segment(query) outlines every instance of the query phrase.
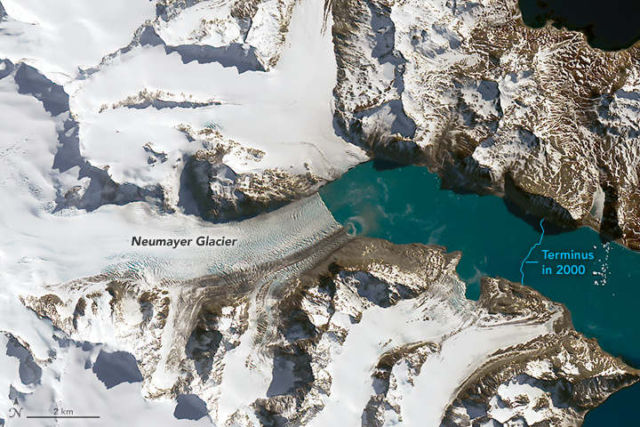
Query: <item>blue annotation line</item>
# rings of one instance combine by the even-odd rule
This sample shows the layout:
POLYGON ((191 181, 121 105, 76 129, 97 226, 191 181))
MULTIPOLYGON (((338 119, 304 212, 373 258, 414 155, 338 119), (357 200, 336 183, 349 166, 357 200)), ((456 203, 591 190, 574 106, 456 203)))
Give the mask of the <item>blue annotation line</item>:
POLYGON ((523 260, 521 264, 520 270, 521 274, 521 282, 524 286, 524 276, 525 278, 524 267, 525 263, 530 264, 534 264, 539 262, 537 261, 528 261, 528 259, 531 255, 534 249, 542 244, 543 238, 544 238, 545 230, 543 225, 544 221, 544 217, 540 221, 540 227, 542 232, 539 241, 530 248, 529 252, 525 258, 523 260))

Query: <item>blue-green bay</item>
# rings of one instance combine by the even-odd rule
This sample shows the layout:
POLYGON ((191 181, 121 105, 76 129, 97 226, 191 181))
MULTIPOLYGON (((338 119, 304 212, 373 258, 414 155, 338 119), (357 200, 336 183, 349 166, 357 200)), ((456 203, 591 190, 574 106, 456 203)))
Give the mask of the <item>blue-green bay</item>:
MULTIPOLYGON (((371 163, 366 163, 351 170, 340 179, 324 187, 319 193, 337 220, 360 234, 389 240, 399 244, 418 242, 445 246, 450 251, 463 251, 463 256, 458 269, 459 276, 468 283, 468 296, 476 299, 479 293, 479 281, 482 276, 498 276, 519 282, 524 278, 524 283, 536 289, 552 300, 565 304, 571 313, 575 329, 589 337, 596 338, 601 346, 612 355, 621 357, 632 366, 640 369, 640 311, 637 307, 640 297, 640 255, 613 243, 603 243, 597 233, 587 228, 555 234, 548 231, 543 235, 538 221, 530 223, 511 213, 501 198, 492 196, 464 195, 440 189, 440 178, 421 167, 406 167, 378 171, 371 163)), ((640 384, 617 393, 586 417, 585 426, 614 425, 618 426, 635 425, 635 405, 640 399, 640 384)))

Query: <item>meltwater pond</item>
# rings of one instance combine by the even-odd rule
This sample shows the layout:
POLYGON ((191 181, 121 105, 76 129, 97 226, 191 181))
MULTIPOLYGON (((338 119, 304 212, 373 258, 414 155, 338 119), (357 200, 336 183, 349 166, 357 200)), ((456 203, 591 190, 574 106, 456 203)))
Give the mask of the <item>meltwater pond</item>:
MULTIPOLYGON (((325 203, 338 221, 362 235, 386 239, 398 244, 417 243, 443 245, 450 251, 462 251, 463 255, 457 272, 468 285, 468 296, 475 299, 479 294, 479 281, 482 276, 500 276, 519 283, 523 278, 526 285, 533 287, 552 300, 565 304, 570 310, 575 328, 586 336, 596 338, 604 349, 615 356, 620 356, 630 365, 640 369, 640 312, 637 307, 640 297, 640 255, 613 243, 603 243, 597 233, 587 228, 555 234, 550 224, 541 223, 548 230, 543 234, 539 221, 528 222, 511 213, 501 198, 490 196, 462 195, 440 189, 440 178, 421 167, 406 167, 378 171, 371 162, 354 168, 338 180, 324 187, 320 192, 325 203)), ((615 425, 619 426, 634 425, 635 405, 640 399, 640 384, 615 395, 587 416, 585 426, 615 425)))

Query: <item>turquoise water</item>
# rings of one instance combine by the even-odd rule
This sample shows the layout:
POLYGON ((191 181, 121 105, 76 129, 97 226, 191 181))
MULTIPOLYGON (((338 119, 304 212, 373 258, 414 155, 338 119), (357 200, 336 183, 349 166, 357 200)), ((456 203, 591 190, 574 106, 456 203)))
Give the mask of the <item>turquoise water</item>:
MULTIPOLYGON (((336 219, 360 234, 389 240, 399 244, 418 242, 445 246, 450 251, 463 251, 463 256, 458 268, 459 276, 469 284, 467 294, 471 299, 479 296, 479 281, 482 276, 498 276, 520 282, 524 272, 524 282, 553 300, 565 304, 571 312, 575 328, 587 336, 595 338, 604 349, 635 367, 640 367, 640 330, 637 326, 640 316, 637 304, 640 298, 640 255, 615 244, 603 244, 596 232, 586 228, 555 235, 550 224, 542 223, 547 230, 543 237, 539 221, 529 223, 511 213, 501 198, 490 196, 462 195, 440 189, 439 177, 420 167, 409 167, 387 170, 376 170, 370 162, 351 170, 340 179, 323 188, 320 194, 336 219), (551 260, 549 253, 573 251, 588 259, 551 260), (568 275, 555 275, 559 268, 568 275)), ((614 425, 618 426, 637 425, 634 405, 640 401, 640 384, 616 394, 600 407, 588 415, 584 426, 614 425)))

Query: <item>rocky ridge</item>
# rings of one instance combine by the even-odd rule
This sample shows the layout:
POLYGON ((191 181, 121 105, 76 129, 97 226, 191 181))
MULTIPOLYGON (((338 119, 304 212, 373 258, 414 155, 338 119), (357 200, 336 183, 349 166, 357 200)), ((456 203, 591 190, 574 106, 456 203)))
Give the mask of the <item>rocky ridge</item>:
POLYGON ((326 4, 335 21, 333 32, 339 79, 335 91, 337 121, 347 137, 374 155, 404 164, 420 164, 439 174, 449 189, 501 195, 535 216, 544 216, 564 227, 588 225, 634 249, 639 249, 640 215, 638 208, 638 113, 640 46, 617 52, 605 52, 590 47, 583 34, 548 26, 535 30, 524 25, 516 0, 460 1, 438 0, 431 2, 334 0, 326 4))
MULTIPOLYGON (((369 157, 425 166, 442 176, 445 188, 503 196, 522 211, 570 228, 587 225, 631 248, 640 249, 638 112, 640 92, 639 46, 613 53, 591 48, 582 34, 549 26, 535 30, 524 25, 516 0, 459 1, 439 0, 431 2, 371 0, 327 0, 322 30, 332 32, 337 77, 333 95, 336 131, 345 139, 368 151, 369 157)), ((187 1, 157 0, 152 18, 141 19, 127 45, 111 51, 90 52, 101 59, 96 63, 50 64, 11 51, 2 60, 1 79, 14 79, 20 93, 35 96, 58 123, 59 148, 53 168, 60 172, 57 209, 75 208, 93 210, 103 205, 145 201, 168 213, 192 201, 180 199, 181 184, 195 174, 184 165, 199 165, 198 211, 215 222, 241 218, 304 197, 366 157, 359 155, 339 167, 324 169, 315 166, 311 155, 293 169, 293 159, 269 164, 269 156, 237 159, 234 150, 208 166, 198 160, 211 148, 205 144, 168 145, 170 149, 154 148, 166 143, 167 133, 153 141, 135 136, 131 152, 142 159, 148 143, 155 152, 148 164, 143 160, 134 172, 128 166, 116 173, 117 161, 99 162, 86 158, 87 134, 82 121, 106 120, 98 130, 116 125, 103 117, 118 117, 122 110, 206 110, 229 106, 229 100, 201 88, 184 90, 169 80, 136 88, 81 113, 87 100, 76 100, 83 86, 112 68, 157 48, 169 56, 177 54, 184 68, 214 64, 237 71, 237 78, 247 74, 268 74, 277 69, 286 47, 296 3, 281 0, 187 1)), ((176 132, 187 125, 197 134, 210 127, 200 118, 174 126, 176 132)), ((25 24, 11 14, 14 9, 0 6, 3 26, 25 24)), ((242 140, 237 143, 251 152, 258 141, 242 140)), ((19 27, 24 34, 41 29, 33 26, 19 27)), ((5 46, 10 46, 9 31, 2 36, 5 46)))
POLYGON ((48 294, 23 297, 25 304, 76 340, 104 339, 105 331, 111 331, 109 340, 134 354, 144 378, 144 390, 149 398, 173 398, 182 394, 196 394, 206 402, 211 417, 217 424, 252 425, 303 425, 328 422, 339 416, 344 422, 368 425, 415 421, 417 415, 429 424, 464 425, 492 419, 501 422, 523 418, 529 423, 543 422, 579 425, 586 412, 606 399, 612 392, 636 382, 640 373, 603 352, 594 342, 573 331, 567 310, 527 287, 500 279, 484 279, 479 302, 465 299, 465 286, 454 273, 460 254, 447 254, 442 248, 419 245, 399 246, 375 239, 349 239, 340 231, 311 250, 299 252, 280 265, 260 265, 254 270, 181 282, 157 280, 147 276, 115 277, 101 275, 51 287, 48 294), (241 391, 233 384, 242 376, 257 378, 253 389, 241 391), (428 408, 415 402, 434 395, 428 408))
POLYGON ((278 168, 268 168, 257 172, 237 173, 225 163, 225 157, 248 164, 259 163, 265 155, 263 151, 244 146, 229 138, 225 138, 221 132, 215 129, 206 128, 196 132, 187 126, 180 129, 192 140, 198 142, 204 147, 186 160, 182 178, 184 183, 181 192, 190 196, 180 196, 183 200, 188 197, 193 199, 198 215, 213 222, 248 218, 280 207, 291 202, 313 194, 327 181, 314 174, 306 164, 307 173, 295 173, 278 168))
MULTIPOLYGON (((368 151, 368 157, 426 166, 442 177, 445 188, 502 196, 522 211, 569 228, 587 225, 631 248, 640 249, 638 116, 640 80, 638 45, 620 52, 605 52, 590 47, 584 35, 550 26, 535 30, 524 25, 516 0, 459 1, 439 0, 431 2, 371 0, 326 0, 323 31, 331 31, 337 78, 333 94, 335 128, 339 136, 368 151)), ((175 128, 152 141, 133 135, 131 153, 142 160, 148 143, 160 155, 131 169, 112 160, 96 161, 87 158, 83 148, 90 145, 83 122, 104 121, 93 133, 117 126, 106 117, 120 117, 123 109, 150 112, 150 125, 157 111, 217 111, 234 103, 218 93, 165 80, 133 88, 84 111, 88 100, 76 100, 83 86, 132 58, 143 57, 154 49, 179 57, 184 70, 215 64, 238 71, 236 77, 276 72, 286 48, 296 4, 290 1, 162 1, 155 2, 155 16, 141 21, 125 47, 103 53, 97 64, 73 63, 74 67, 53 72, 36 59, 10 53, 2 62, 1 78, 14 79, 21 93, 34 95, 59 124, 59 147, 54 168, 61 173, 57 209, 75 208, 93 210, 103 205, 145 201, 168 213, 193 201, 180 198, 181 185, 195 175, 192 166, 197 165, 200 184, 195 198, 198 212, 215 221, 244 218, 306 196, 367 156, 348 153, 349 162, 334 168, 335 158, 322 160, 324 153, 297 160, 274 161, 270 156, 237 159, 235 149, 208 165, 199 160, 211 147, 197 138, 178 148, 174 140, 167 149, 157 148, 186 127, 199 134, 215 125, 199 118, 177 123, 175 128)), ((260 141, 245 138, 236 142, 251 152, 260 141)), ((20 25, 8 10, 1 25, 20 25)), ((231 139, 224 129, 218 129, 225 141, 231 139)), ((39 26, 29 26, 23 31, 36 31, 39 26)))

